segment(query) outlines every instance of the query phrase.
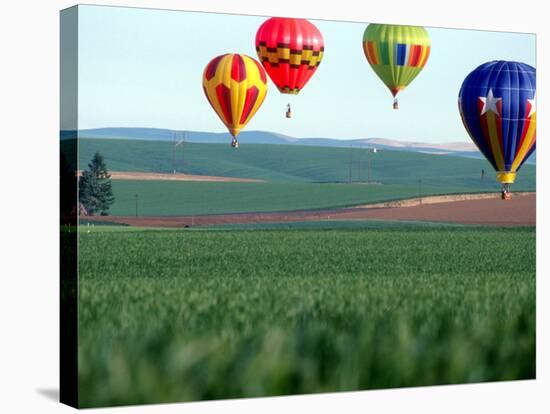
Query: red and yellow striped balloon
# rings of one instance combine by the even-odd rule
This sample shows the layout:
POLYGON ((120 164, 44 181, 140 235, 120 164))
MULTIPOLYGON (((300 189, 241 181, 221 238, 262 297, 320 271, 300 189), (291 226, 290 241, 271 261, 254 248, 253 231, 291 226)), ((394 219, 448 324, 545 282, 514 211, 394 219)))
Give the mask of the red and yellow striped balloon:
POLYGON ((324 41, 321 33, 315 25, 305 19, 273 17, 264 22, 257 31, 255 44, 259 59, 270 77, 281 93, 290 94, 298 94, 312 77, 320 64, 324 54, 324 41))
POLYGON ((262 104, 267 93, 267 79, 263 67, 255 60, 247 55, 239 54, 225 54, 216 57, 209 62, 203 73, 203 89, 209 102, 219 117, 226 126, 231 134, 235 138, 254 115, 262 104))

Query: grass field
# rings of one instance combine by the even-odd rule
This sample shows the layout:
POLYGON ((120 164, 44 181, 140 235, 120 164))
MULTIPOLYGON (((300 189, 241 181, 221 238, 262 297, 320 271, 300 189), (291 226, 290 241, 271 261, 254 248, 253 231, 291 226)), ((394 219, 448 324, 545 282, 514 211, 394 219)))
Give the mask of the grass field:
MULTIPOLYGON (((136 194, 138 194, 138 215, 143 216, 159 216, 279 211, 340 207, 414 197, 419 195, 419 186, 395 185, 379 185, 289 182, 263 183, 148 181, 122 181, 113 181, 113 189, 116 199, 110 210, 111 215, 136 215, 136 194)), ((437 186, 423 184, 421 190, 423 195, 428 195, 472 192, 472 187, 446 186, 437 186)))
POLYGON ((463 224, 432 222, 409 221, 364 220, 362 219, 349 219, 347 220, 333 220, 311 221, 281 222, 244 223, 213 225, 207 227, 208 229, 223 230, 288 230, 323 230, 378 229, 399 229, 403 230, 408 229, 431 228, 452 228, 465 227, 472 228, 476 226, 463 224))
MULTIPOLYGON (((350 173, 350 150, 346 148, 254 144, 244 145, 237 151, 228 145, 187 143, 185 149, 184 172, 192 174, 262 179, 268 181, 301 182, 348 182, 350 173)), ((480 188, 480 172, 483 167, 488 175, 482 187, 486 189, 497 189, 492 167, 484 160, 450 156, 398 151, 382 151, 372 154, 365 149, 353 148, 351 156, 351 177, 353 181, 367 181, 367 158, 371 157, 371 180, 391 184, 411 185, 422 179, 427 185, 469 187, 480 188)), ((172 172, 172 142, 128 140, 80 139, 79 144, 79 164, 84 168, 97 150, 105 156, 109 170, 117 171, 172 172)), ((535 166, 525 164, 517 178, 516 189, 534 188, 535 166)), ((178 169, 181 173, 181 153, 178 157, 178 169)))
MULTIPOLYGON (((498 191, 499 186, 487 161, 452 156, 393 151, 380 151, 375 154, 356 148, 352 150, 351 180, 356 183, 350 185, 350 150, 345 148, 256 144, 244 145, 238 150, 233 150, 229 145, 188 143, 185 147, 185 172, 193 174, 262 179, 265 183, 144 181, 114 181, 115 203, 109 212, 113 215, 136 215, 136 193, 138 197, 138 214, 147 216, 209 214, 276 211, 338 207, 427 195, 498 191), (363 185, 368 178, 367 157, 371 158, 371 181, 379 184, 363 185), (480 181, 480 172, 483 167, 487 172, 486 180, 480 181)), ((81 169, 85 167, 96 151, 100 151, 105 157, 109 169, 113 171, 137 171, 172 172, 172 143, 134 140, 80 139, 79 144, 79 160, 81 169)), ((513 187, 514 191, 535 191, 535 166, 525 164, 513 187)), ((75 145, 70 141, 63 141, 62 145, 75 145)))
POLYGON ((80 234, 79 374, 80 403, 83 407, 319 392, 531 378, 535 377, 535 232, 533 228, 499 229, 433 226, 417 227, 381 227, 368 229, 218 230, 129 231, 108 226, 80 234))

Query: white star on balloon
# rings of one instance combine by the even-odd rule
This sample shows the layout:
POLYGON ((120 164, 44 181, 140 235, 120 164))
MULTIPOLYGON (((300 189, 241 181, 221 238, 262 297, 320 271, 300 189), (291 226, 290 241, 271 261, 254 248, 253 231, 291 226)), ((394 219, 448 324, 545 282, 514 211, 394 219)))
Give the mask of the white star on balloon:
POLYGON ((481 115, 485 114, 485 113, 490 111, 493 112, 499 116, 500 116, 499 111, 498 113, 497 104, 503 99, 494 97, 492 89, 489 89, 489 91, 487 97, 479 97, 479 98, 483 103, 483 107, 481 113, 481 115))
POLYGON ((536 113, 536 92, 533 98, 534 99, 528 99, 528 101, 531 105, 529 115, 528 113, 528 118, 529 118, 534 114, 536 113))

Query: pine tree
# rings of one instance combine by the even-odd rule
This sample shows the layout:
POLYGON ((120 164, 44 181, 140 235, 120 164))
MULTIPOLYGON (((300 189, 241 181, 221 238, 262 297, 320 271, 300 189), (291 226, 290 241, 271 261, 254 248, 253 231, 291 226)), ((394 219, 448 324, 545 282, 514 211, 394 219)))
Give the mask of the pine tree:
POLYGON ((114 200, 110 175, 108 171, 102 155, 97 151, 88 166, 88 169, 83 172, 79 182, 79 197, 80 201, 86 208, 89 214, 93 215, 98 212, 102 215, 108 215, 109 207, 113 204, 114 200))

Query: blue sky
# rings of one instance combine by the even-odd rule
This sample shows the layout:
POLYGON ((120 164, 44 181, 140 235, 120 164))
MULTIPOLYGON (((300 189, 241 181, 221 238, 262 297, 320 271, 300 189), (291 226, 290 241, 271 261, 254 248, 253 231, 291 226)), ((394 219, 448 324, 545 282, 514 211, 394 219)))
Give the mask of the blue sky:
MULTIPOLYGON (((400 110, 393 110, 391 94, 370 68, 364 56, 361 41, 366 24, 310 20, 322 31, 325 42, 325 56, 315 75, 298 96, 281 95, 270 80, 266 100, 245 129, 270 131, 297 137, 327 137, 344 139, 373 137, 432 142, 470 141, 457 111, 457 94, 466 75, 480 64, 492 60, 516 60, 535 66, 535 35, 529 34, 427 28, 432 41, 432 53, 424 70, 399 97, 400 110), (288 121, 284 116, 286 103, 291 103, 294 117, 288 121)), ((261 17, 79 5, 79 129, 116 126, 149 127, 216 132, 226 132, 225 127, 211 108, 203 93, 201 79, 205 65, 215 56, 229 52, 243 53, 255 58, 254 38, 257 28, 267 18, 261 17)))

